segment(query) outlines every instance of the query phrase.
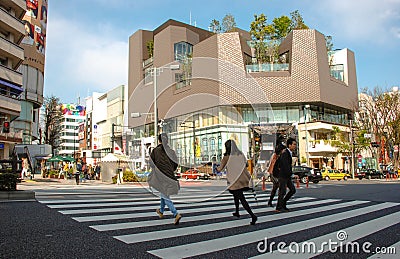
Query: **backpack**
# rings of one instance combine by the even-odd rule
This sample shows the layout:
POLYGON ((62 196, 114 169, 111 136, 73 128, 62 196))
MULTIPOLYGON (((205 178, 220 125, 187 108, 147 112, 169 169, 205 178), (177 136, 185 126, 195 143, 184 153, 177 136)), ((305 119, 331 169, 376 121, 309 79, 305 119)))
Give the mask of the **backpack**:
POLYGON ((275 162, 273 169, 272 174, 274 177, 278 178, 280 173, 280 157, 279 155, 275 162))

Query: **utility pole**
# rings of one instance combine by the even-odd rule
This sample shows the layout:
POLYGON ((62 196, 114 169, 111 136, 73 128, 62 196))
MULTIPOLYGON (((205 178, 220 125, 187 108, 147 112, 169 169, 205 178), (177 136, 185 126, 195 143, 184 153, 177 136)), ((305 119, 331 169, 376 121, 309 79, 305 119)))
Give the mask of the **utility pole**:
POLYGON ((115 125, 116 124, 112 123, 111 139, 111 153, 114 153, 114 137, 115 139, 114 133, 114 129, 115 125))
POLYGON ((154 147, 156 147, 158 143, 157 141, 158 137, 158 117, 157 98, 157 69, 155 66, 153 69, 153 75, 154 99, 154 147))
POLYGON ((194 167, 196 167, 196 143, 195 128, 195 124, 194 117, 192 123, 193 123, 192 127, 193 131, 193 149, 194 147, 193 159, 194 167))
POLYGON ((350 133, 351 149, 351 174, 353 179, 355 178, 354 174, 355 169, 354 158, 354 144, 353 127, 353 120, 350 120, 350 133))
POLYGON ((304 108, 304 114, 305 130, 305 135, 306 147, 305 145, 306 149, 305 148, 306 156, 306 163, 308 167, 309 165, 309 158, 308 141, 308 137, 307 124, 307 120, 308 110, 310 107, 310 105, 305 105, 304 108))

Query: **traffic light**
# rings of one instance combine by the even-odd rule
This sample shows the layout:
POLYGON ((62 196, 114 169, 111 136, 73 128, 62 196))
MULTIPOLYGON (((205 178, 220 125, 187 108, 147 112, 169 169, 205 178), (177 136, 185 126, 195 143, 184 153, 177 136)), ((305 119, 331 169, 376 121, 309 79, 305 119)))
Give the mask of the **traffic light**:
POLYGON ((260 149, 261 142, 261 138, 259 134, 258 133, 254 131, 253 140, 254 138, 254 148, 255 152, 258 152, 260 149))
POLYGON ((4 121, 3 124, 3 133, 9 133, 10 131, 10 122, 8 121, 4 121))

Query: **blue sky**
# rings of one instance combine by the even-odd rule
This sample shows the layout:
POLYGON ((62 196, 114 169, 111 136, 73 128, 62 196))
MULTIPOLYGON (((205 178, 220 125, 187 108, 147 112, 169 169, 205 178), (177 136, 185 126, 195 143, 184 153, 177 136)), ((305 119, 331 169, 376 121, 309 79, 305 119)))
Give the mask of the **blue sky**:
POLYGON ((83 99, 94 92, 105 92, 121 84, 127 85, 128 63, 128 38, 139 29, 153 30, 169 19, 189 23, 191 12, 192 23, 203 29, 207 29, 212 19, 221 20, 227 14, 233 15, 239 28, 248 30, 255 14, 265 13, 269 24, 273 18, 288 14, 295 10, 299 10, 308 26, 333 37, 334 49, 348 48, 355 52, 358 86, 359 88, 379 86, 386 88, 400 85, 400 80, 398 64, 400 57, 400 0, 301 0, 213 0, 192 1, 162 0, 143 1, 131 0, 71 0, 67 1, 49 0, 44 92, 46 97, 53 95, 65 102, 76 102, 78 96, 83 99))

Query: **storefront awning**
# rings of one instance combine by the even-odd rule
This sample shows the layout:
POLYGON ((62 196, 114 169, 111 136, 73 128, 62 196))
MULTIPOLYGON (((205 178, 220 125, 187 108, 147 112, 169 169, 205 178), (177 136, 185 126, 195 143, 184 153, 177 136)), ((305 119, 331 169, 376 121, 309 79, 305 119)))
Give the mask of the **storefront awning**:
POLYGON ((4 80, 0 79, 0 84, 11 88, 15 90, 17 90, 12 92, 17 92, 18 94, 22 92, 23 92, 23 88, 20 86, 9 82, 4 80))

